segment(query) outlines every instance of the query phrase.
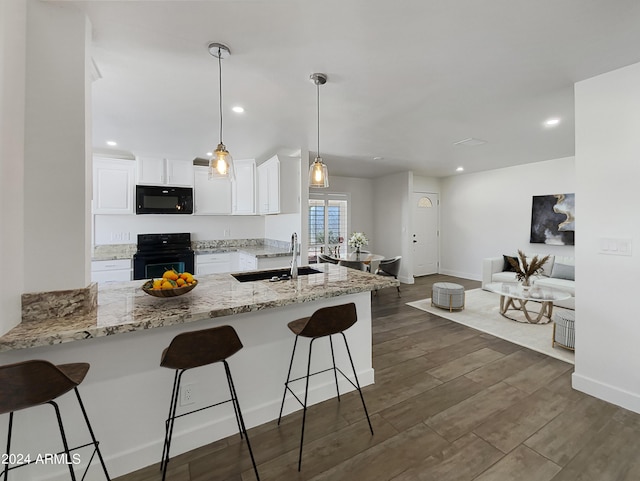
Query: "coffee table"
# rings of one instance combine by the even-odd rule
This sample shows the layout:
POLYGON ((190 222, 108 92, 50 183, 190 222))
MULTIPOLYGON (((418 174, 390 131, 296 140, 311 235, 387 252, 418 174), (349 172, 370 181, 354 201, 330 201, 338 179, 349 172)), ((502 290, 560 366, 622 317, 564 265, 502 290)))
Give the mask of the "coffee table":
POLYGON ((489 283, 484 288, 500 295, 500 314, 509 319, 519 322, 524 322, 507 315, 508 311, 517 311, 522 312, 527 323, 540 324, 545 324, 551 321, 553 310, 553 302, 567 299, 571 297, 568 293, 555 289, 546 287, 542 288, 538 287, 531 287, 527 290, 517 283, 489 283), (536 305, 540 307, 539 311, 529 310, 527 304, 534 301, 536 305))

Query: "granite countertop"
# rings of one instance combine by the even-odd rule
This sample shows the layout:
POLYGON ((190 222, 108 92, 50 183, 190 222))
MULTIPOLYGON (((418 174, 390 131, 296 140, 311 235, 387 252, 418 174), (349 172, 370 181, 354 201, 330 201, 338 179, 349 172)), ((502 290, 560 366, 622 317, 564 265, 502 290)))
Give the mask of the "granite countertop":
POLYGON ((243 252, 258 258, 282 257, 291 255, 291 251, 287 249, 270 246, 258 245, 260 246, 245 246, 239 247, 217 248, 211 248, 197 249, 194 251, 196 256, 206 254, 213 254, 231 252, 243 252))
POLYGON ((170 298, 156 298, 141 291, 143 280, 99 285, 97 308, 88 314, 40 321, 23 322, 0 338, 0 351, 4 351, 56 344, 197 321, 323 299, 400 285, 398 281, 390 277, 376 275, 331 264, 313 264, 320 273, 299 277, 295 280, 272 282, 267 280, 241 283, 229 274, 217 274, 198 277, 198 286, 190 292, 182 296, 170 298))

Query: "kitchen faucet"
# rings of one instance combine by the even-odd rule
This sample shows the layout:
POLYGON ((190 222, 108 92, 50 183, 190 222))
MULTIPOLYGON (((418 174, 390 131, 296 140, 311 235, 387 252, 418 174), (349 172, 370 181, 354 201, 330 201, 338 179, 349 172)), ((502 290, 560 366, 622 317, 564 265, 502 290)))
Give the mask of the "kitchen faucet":
POLYGON ((292 259, 291 266, 290 275, 292 279, 296 279, 298 276, 298 268, 297 264, 298 248, 298 243, 297 234, 298 233, 294 232, 291 237, 291 250, 293 258, 292 259))

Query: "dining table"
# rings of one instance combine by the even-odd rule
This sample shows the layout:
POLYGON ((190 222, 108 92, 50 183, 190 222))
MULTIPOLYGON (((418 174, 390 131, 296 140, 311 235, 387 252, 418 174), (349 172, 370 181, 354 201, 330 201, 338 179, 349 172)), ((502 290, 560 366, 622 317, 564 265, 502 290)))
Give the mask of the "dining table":
POLYGON ((363 263, 368 266, 368 272, 375 273, 381 260, 385 259, 385 256, 368 252, 359 252, 353 251, 348 253, 341 253, 338 259, 342 259, 352 261, 359 261, 363 263))

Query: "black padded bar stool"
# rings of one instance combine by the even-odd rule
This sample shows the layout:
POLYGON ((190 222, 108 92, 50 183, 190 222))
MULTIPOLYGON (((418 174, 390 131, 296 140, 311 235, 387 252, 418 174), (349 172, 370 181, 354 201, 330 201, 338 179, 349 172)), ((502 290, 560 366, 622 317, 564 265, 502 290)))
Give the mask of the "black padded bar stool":
MULTIPOLYGON (((96 453, 102 466, 106 479, 110 480, 109 475, 83 403, 77 388, 83 381, 90 367, 89 363, 79 363, 56 365, 44 360, 32 360, 8 365, 0 366, 0 414, 9 413, 8 435, 6 453, 10 455, 14 413, 17 411, 49 403, 55 411, 64 449, 60 454, 64 453, 68 462, 71 479, 75 481, 76 477, 73 466, 71 452, 89 446, 93 445, 94 450, 82 477, 84 478, 96 453), (69 448, 59 407, 54 400, 72 390, 74 390, 91 438, 91 442, 73 448, 69 448)), ((10 470, 32 464, 35 460, 12 466, 7 465, 1 473, 6 481, 10 470)))
POLYGON ((355 324, 357 320, 356 307, 354 303, 322 308, 313 313, 312 316, 295 320, 288 324, 289 329, 296 335, 283 396, 278 422, 280 424, 287 392, 288 390, 303 407, 303 415, 298 468, 300 472, 302 456, 307 406, 309 382, 310 376, 333 370, 336 386, 338 401, 340 401, 340 395, 337 376, 338 372, 358 390, 372 436, 373 430, 348 344, 346 337, 343 332, 355 324), (317 339, 328 336, 329 340, 333 367, 310 374, 313 342, 317 339), (309 352, 306 375, 295 379, 290 379, 297 343, 300 336, 310 338, 309 352), (353 372, 355 383, 350 379, 336 366, 332 338, 336 334, 342 335, 353 372), (304 402, 290 389, 289 383, 305 379, 305 389, 304 402))
POLYGON ((169 414, 165 424, 165 438, 161 463, 162 479, 165 480, 173 430, 175 419, 184 416, 226 403, 232 402, 240 436, 246 440, 250 456, 257 479, 260 479, 252 450, 238 401, 236 392, 229 366, 226 359, 240 350, 243 346, 235 330, 230 326, 226 325, 218 327, 184 333, 177 335, 163 352, 160 366, 175 370, 175 373, 169 414), (219 362, 223 362, 231 398, 205 407, 181 414, 176 415, 181 379, 184 372, 191 369, 219 362))

